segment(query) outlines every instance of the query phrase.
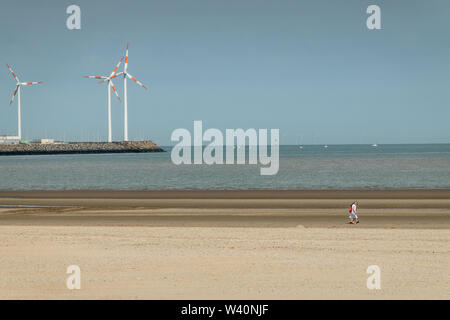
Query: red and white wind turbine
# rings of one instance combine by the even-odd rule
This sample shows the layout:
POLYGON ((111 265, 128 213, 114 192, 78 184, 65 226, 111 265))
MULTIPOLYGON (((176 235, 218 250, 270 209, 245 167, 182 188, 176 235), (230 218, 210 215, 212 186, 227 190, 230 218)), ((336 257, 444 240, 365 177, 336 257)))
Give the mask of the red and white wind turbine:
POLYGON ((12 104, 17 93, 18 97, 18 126, 18 139, 21 140, 21 90, 21 86, 25 86, 37 84, 41 84, 42 82, 41 81, 37 82, 20 82, 19 78, 17 76, 13 71, 11 67, 7 64, 6 65, 7 67, 10 71, 16 81, 17 81, 15 90, 12 97, 10 101, 10 105, 12 104))
POLYGON ((129 44, 127 44, 126 51, 124 66, 124 71, 120 73, 123 74, 124 78, 124 83, 123 87, 124 91, 124 141, 128 141, 128 122, 127 101, 127 78, 129 78, 142 87, 147 90, 148 88, 127 72, 128 62, 128 54, 129 44))
POLYGON ((106 81, 108 82, 107 91, 107 99, 108 105, 107 103, 108 125, 108 142, 112 142, 112 138, 111 117, 111 88, 112 88, 117 97, 119 101, 121 101, 120 96, 119 96, 115 87, 112 81, 112 79, 116 77, 122 73, 116 74, 118 73, 116 73, 120 65, 123 60, 123 58, 122 58, 112 72, 109 77, 103 76, 84 76, 85 78, 96 79, 101 79, 103 80, 98 83, 102 83, 106 81))

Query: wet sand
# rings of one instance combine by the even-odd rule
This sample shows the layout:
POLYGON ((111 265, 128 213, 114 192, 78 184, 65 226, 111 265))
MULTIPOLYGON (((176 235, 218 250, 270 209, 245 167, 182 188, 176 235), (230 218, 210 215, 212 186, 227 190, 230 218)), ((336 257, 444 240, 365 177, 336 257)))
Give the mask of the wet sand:
POLYGON ((338 299, 351 298, 450 299, 450 190, 342 191, 266 191, 56 191, 0 192, 0 297, 6 299, 92 298, 159 299, 305 299, 315 298, 338 299), (65 285, 67 265, 78 264, 82 271, 82 290, 68 290, 65 285), (366 288, 367 266, 378 264, 382 273, 382 290, 370 290, 366 288), (347 225, 348 205, 356 198, 360 203, 360 225, 347 225), (48 207, 1 207, 3 205, 52 206, 48 207))
POLYGON ((103 226, 206 227, 294 227, 300 224, 307 227, 341 228, 346 226, 349 204, 354 200, 359 200, 360 206, 361 224, 357 227, 368 228, 411 228, 450 229, 450 190, 414 190, 384 191, 377 190, 335 191, 265 191, 50 191, 0 192, 0 225, 16 225, 103 226), (28 208, 1 207, 2 206, 45 206, 45 208, 34 207, 28 208))

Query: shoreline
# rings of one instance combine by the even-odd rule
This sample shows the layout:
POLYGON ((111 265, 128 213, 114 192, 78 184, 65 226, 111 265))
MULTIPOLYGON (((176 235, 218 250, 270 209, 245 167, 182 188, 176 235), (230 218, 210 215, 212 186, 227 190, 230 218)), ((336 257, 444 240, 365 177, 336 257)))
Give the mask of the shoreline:
POLYGON ((360 203, 359 213, 361 222, 356 228, 417 229, 450 229, 450 190, 402 190, 392 191, 380 190, 376 191, 358 190, 292 190, 288 191, 276 190, 219 191, 215 190, 127 191, 73 191, 40 191, 0 192, 0 225, 53 226, 130 226, 157 227, 247 227, 266 228, 270 227, 337 228, 347 228, 349 204, 356 200, 360 203))
POLYGON ((231 189, 218 190, 210 189, 177 189, 145 190, 95 189, 91 190, 87 189, 59 190, 0 190, 0 198, 40 198, 44 199, 51 198, 58 198, 75 199, 79 198, 90 199, 96 198, 115 199, 223 199, 335 199, 425 199, 450 199, 450 188, 444 188, 442 189, 289 189, 282 190, 278 189, 247 189, 243 190, 231 189))
POLYGON ((380 189, 359 188, 355 189, 93 189, 39 190, 0 190, 0 198, 9 196, 26 197, 49 197, 62 196, 71 198, 84 197, 98 198, 100 196, 108 196, 114 198, 127 198, 134 197, 141 198, 145 197, 156 198, 170 198, 179 196, 197 198, 207 197, 228 198, 239 198, 243 199, 252 198, 259 198, 266 199, 270 194, 271 198, 284 199, 300 198, 311 199, 324 199, 332 196, 338 198, 345 198, 357 196, 363 197, 368 199, 387 198, 397 199, 415 197, 435 199, 450 199, 450 188, 438 188, 428 189, 424 188, 380 189))

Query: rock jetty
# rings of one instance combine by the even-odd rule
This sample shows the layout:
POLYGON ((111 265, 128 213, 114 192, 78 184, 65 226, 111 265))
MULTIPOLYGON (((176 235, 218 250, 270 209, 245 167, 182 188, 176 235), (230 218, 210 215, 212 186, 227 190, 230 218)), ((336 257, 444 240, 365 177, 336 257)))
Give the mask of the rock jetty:
POLYGON ((151 141, 130 141, 128 142, 113 142, 109 143, 105 142, 75 142, 65 143, 43 144, 39 143, 19 144, 0 144, 0 155, 33 155, 56 154, 84 154, 107 153, 133 153, 156 152, 166 152, 151 141))

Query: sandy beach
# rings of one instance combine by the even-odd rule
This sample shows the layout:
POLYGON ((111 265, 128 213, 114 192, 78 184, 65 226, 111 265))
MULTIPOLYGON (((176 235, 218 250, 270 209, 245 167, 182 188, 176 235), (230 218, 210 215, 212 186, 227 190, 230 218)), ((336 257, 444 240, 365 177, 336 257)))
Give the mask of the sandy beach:
POLYGON ((0 299, 111 299, 348 299, 450 299, 450 190, 434 190, 262 191, 46 191, 0 192, 0 299), (81 270, 81 290, 66 289, 66 267, 77 264, 81 270), (370 290, 366 287, 367 269, 372 264, 381 268, 381 290, 370 290), (347 225, 348 204, 359 199, 361 224, 347 225))

